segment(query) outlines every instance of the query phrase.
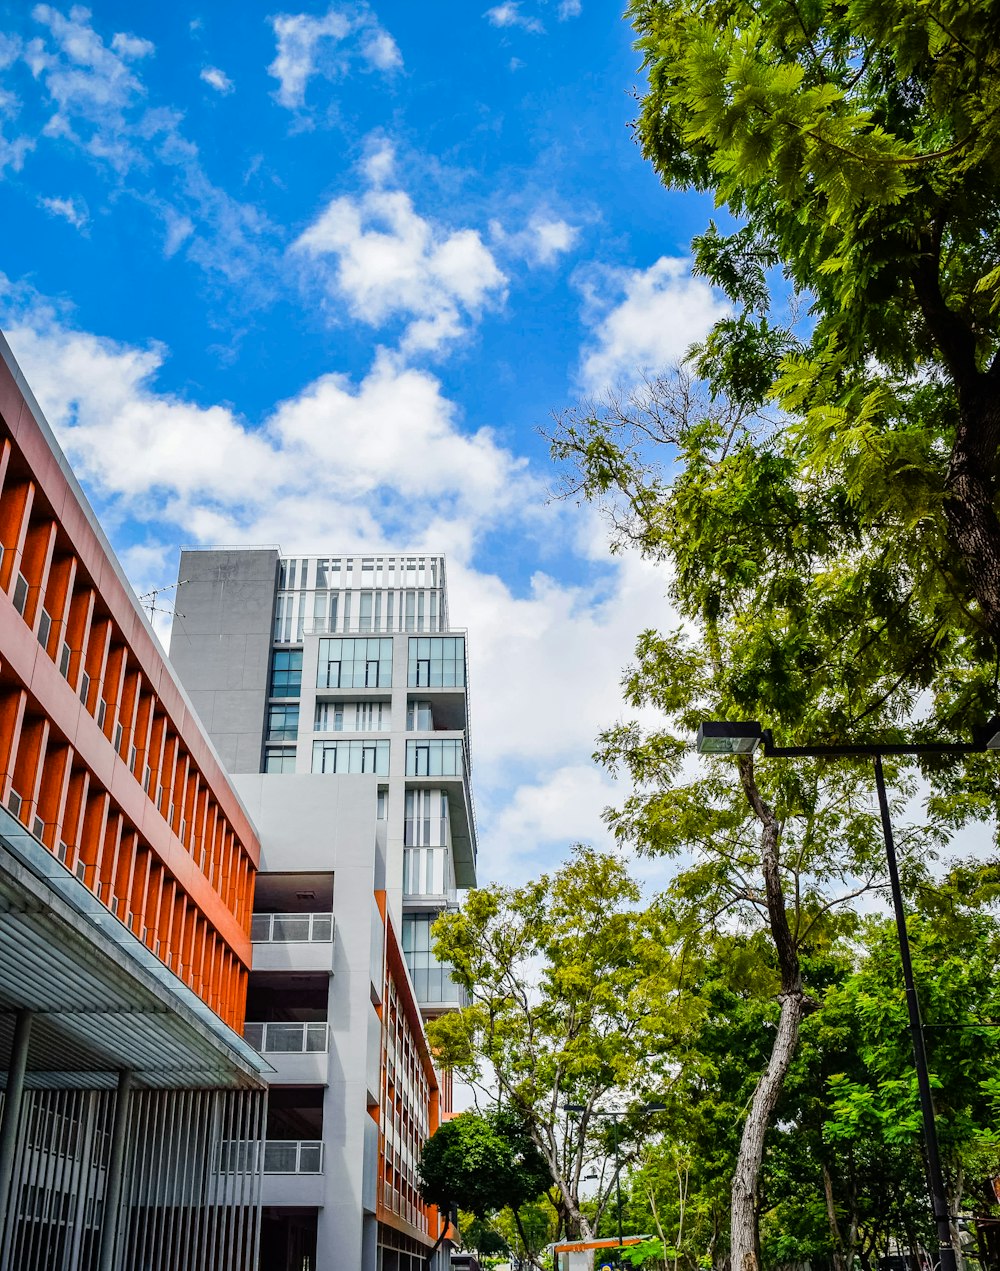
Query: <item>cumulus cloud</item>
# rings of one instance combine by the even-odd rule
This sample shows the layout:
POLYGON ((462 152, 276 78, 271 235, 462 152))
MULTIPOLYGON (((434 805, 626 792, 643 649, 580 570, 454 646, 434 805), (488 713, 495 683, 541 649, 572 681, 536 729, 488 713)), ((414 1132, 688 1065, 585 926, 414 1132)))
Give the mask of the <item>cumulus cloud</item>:
MULTIPOLYGON (((407 352, 435 350, 467 331, 468 322, 488 306, 502 301, 507 280, 476 229, 450 230, 419 215, 406 192, 376 186, 359 197, 334 198, 316 220, 293 244, 292 253, 308 258, 332 296, 344 302, 352 316, 376 328, 396 319, 406 323, 400 347, 407 352)), ((366 161, 368 178, 386 181, 391 173, 391 155, 384 147, 366 161)))
POLYGON ((681 360, 692 343, 704 337, 713 324, 727 313, 727 307, 707 283, 692 276, 687 259, 662 257, 646 270, 595 268, 579 276, 578 283, 584 297, 584 320, 593 333, 582 351, 580 377, 584 390, 595 393, 617 382, 633 382, 646 373, 655 373, 681 360))
POLYGON ((220 68, 209 66, 202 69, 200 73, 200 79, 221 94, 228 95, 235 89, 232 81, 220 68))
POLYGON ((345 542, 350 548, 377 537, 415 542, 432 522, 459 543, 468 543, 521 501, 536 504, 541 493, 518 458, 499 445, 489 428, 468 432, 435 377, 382 354, 360 382, 335 373, 322 376, 273 408, 255 428, 227 406, 202 404, 157 391, 155 380, 166 353, 159 345, 138 349, 73 329, 38 305, 10 318, 8 338, 77 472, 98 498, 122 511, 182 527, 186 533, 219 541, 345 542))
POLYGON ((39 200, 40 205, 52 215, 65 219, 75 228, 80 230, 85 227, 89 219, 86 207, 82 200, 76 200, 71 198, 49 197, 44 197, 39 200))
POLYGON ((0 306, 12 347, 71 461, 121 546, 129 573, 142 591, 169 580, 174 543, 279 542, 289 554, 393 548, 448 552, 452 616, 469 629, 477 784, 483 833, 482 876, 521 877, 555 863, 573 840, 604 841, 598 811, 616 796, 608 778, 588 761, 596 733, 619 714, 621 667, 629 660, 637 628, 674 621, 663 597, 664 579, 651 565, 631 557, 610 563, 595 513, 543 505, 547 473, 539 477, 487 427, 469 428, 435 376, 382 353, 364 377, 324 374, 253 422, 229 406, 199 402, 159 389, 156 380, 167 351, 158 345, 137 348, 74 329, 64 314, 1 284, 0 306), (593 564, 590 581, 572 584, 538 572, 520 592, 476 562, 484 544, 494 561, 515 532, 540 548, 558 540, 562 550, 593 564))
POLYGON ((582 5, 581 0, 561 0, 558 9, 558 15, 560 22, 575 17, 580 16, 582 9, 582 5))
POLYGON ((284 107, 294 110, 303 109, 308 81, 316 75, 328 80, 340 78, 357 62, 365 69, 389 73, 402 67, 402 57, 394 39, 379 23, 366 4, 331 7, 323 17, 316 17, 309 14, 280 14, 270 19, 277 41, 275 58, 268 67, 268 73, 279 81, 275 99, 284 107))
POLYGON ((519 0, 503 0, 503 2, 487 10, 484 15, 487 20, 491 25, 502 28, 513 27, 518 27, 531 33, 540 34, 544 33, 544 25, 538 18, 528 16, 522 13, 519 0))
POLYGON ((555 218, 539 213, 534 213, 524 228, 514 233, 507 232, 498 220, 490 223, 491 238, 511 255, 525 260, 534 265, 547 266, 555 263, 559 257, 572 249, 579 237, 579 228, 560 218, 555 218))

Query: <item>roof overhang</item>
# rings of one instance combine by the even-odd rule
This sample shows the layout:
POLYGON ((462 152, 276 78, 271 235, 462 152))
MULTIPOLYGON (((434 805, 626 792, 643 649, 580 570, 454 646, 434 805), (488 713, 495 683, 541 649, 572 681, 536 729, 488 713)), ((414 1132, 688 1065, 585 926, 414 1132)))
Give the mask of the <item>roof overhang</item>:
POLYGON ((131 1069, 136 1085, 157 1088, 262 1087, 270 1066, 193 992, 5 809, 0 808, 0 1067, 5 1083, 16 1010, 35 1011, 26 1079, 27 1086, 100 1088, 115 1084, 119 1070, 131 1069))

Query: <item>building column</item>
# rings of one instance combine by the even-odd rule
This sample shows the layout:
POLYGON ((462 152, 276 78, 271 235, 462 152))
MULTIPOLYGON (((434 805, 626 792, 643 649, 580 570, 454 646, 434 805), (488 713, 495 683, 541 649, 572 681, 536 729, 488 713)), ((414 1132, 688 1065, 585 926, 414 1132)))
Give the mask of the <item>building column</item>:
POLYGON ((9 1194, 13 1172, 13 1168, 33 1014, 30 1010, 22 1009, 17 1012, 5 1094, 2 1120, 0 1124, 0 1248, 5 1247, 9 1194))
POLYGON ((126 1142, 130 1104, 130 1097, 133 1079, 130 1070, 120 1070, 111 1139, 110 1152, 106 1176, 100 1250, 97 1271, 113 1271, 115 1250, 119 1231, 126 1142))

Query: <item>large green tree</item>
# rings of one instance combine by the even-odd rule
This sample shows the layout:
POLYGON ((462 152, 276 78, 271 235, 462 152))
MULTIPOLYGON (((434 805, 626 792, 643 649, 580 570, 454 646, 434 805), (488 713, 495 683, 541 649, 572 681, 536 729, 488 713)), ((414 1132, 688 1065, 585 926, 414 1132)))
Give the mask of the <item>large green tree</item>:
MULTIPOLYGON (((660 724, 621 723, 603 735, 599 755, 612 769, 630 776, 635 791, 609 819, 619 837, 645 851, 695 857, 674 881, 675 915, 690 945, 737 922, 746 930, 766 932, 775 953, 775 994, 781 1006, 769 1053, 749 1099, 732 1173, 730 1238, 734 1264, 742 1271, 758 1265, 758 1190, 765 1138, 797 1047, 802 1024, 817 1000, 804 971, 803 949, 834 922, 836 910, 882 879, 883 849, 867 766, 843 762, 713 760, 696 769, 688 761, 692 738, 702 719, 759 719, 782 737, 798 740, 893 735, 927 686, 960 665, 952 645, 929 634, 937 617, 907 595, 910 585, 888 542, 871 557, 841 488, 801 480, 771 420, 753 405, 721 397, 707 401, 682 373, 603 407, 568 413, 554 439, 555 454, 570 465, 570 487, 609 506, 618 545, 631 543, 668 566, 669 592, 686 624, 673 632, 641 635, 637 663, 624 678, 626 703, 660 724)), ((953 796, 937 810, 955 819, 981 808, 975 796, 953 796)), ((900 841, 926 850, 935 828, 921 833, 908 828, 900 841)), ((902 793, 912 778, 897 768, 890 775, 902 793)))
POLYGON ((487 1094, 495 1089, 517 1111, 547 1165, 562 1229, 569 1234, 591 1234, 591 1220, 579 1203, 581 1179, 594 1155, 601 1153, 600 1121, 592 1115, 610 1100, 619 1105, 655 1095, 668 1039, 682 1026, 683 1005, 675 1003, 665 985, 670 954, 664 943, 656 911, 642 907, 639 890, 618 857, 579 847, 562 867, 520 887, 495 885, 470 892, 461 911, 440 917, 434 928, 437 956, 451 964, 470 1004, 428 1023, 428 1033, 440 1061, 487 1094), (582 1106, 583 1112, 572 1118, 563 1109, 565 1102, 582 1106))
POLYGON ((712 228, 695 243, 697 267, 728 293, 735 309, 706 342, 702 365, 740 398, 771 393, 796 416, 797 464, 803 473, 837 469, 862 530, 895 529, 898 552, 924 581, 953 596, 953 620, 989 637, 991 654, 1000 642, 1000 520, 997 515, 1000 433, 1000 3, 989 0, 635 0, 628 7, 649 76, 636 131, 644 152, 668 186, 709 190, 736 220, 730 233, 712 228), (794 288, 809 298, 813 320, 807 336, 795 339, 769 314, 770 291, 779 268, 794 288))

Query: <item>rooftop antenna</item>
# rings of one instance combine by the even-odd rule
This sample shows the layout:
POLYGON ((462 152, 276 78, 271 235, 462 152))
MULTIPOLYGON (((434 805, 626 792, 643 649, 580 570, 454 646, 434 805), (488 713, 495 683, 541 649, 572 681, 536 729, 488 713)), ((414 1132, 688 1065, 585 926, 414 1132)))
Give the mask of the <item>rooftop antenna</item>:
POLYGON ((190 580, 184 579, 172 584, 152 589, 138 597, 140 603, 146 612, 151 623, 157 613, 184 619, 185 615, 177 610, 175 605, 166 604, 162 605, 158 604, 159 597, 167 592, 180 588, 190 580))

